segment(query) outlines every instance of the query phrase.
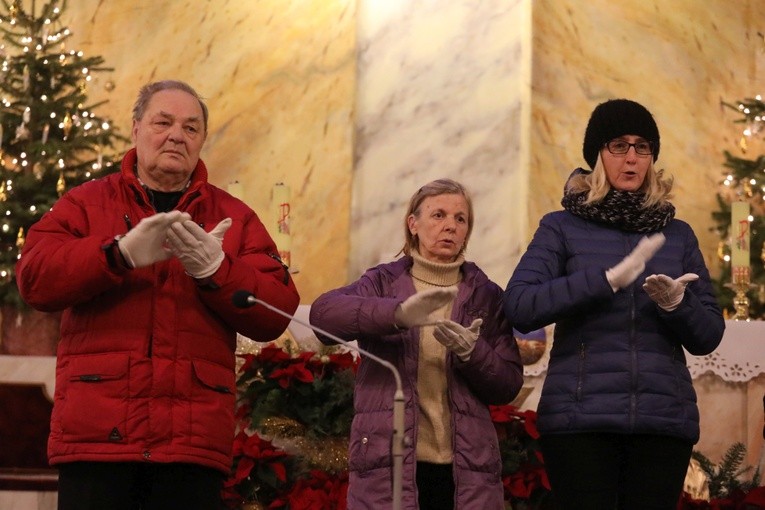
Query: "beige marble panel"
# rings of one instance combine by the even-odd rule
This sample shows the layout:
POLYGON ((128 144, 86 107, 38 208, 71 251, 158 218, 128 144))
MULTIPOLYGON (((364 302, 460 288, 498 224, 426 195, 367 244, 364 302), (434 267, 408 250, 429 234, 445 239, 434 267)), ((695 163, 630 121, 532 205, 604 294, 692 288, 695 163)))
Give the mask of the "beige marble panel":
POLYGON ((657 165, 675 176, 677 216, 689 222, 698 236, 710 270, 717 271, 716 244, 719 239, 710 229, 713 225, 710 212, 716 210, 715 193, 723 175, 723 150, 735 150, 740 127, 733 125, 733 113, 721 107, 720 100, 733 101, 762 92, 762 75, 765 56, 761 32, 765 26, 765 3, 758 0, 729 1, 725 0, 623 0, 616 2, 609 0, 536 0, 533 4, 533 82, 531 142, 530 189, 536 199, 530 202, 528 221, 531 234, 544 212, 559 209, 563 182, 573 168, 586 165, 581 154, 583 134, 591 111, 599 103, 609 98, 626 97, 644 104, 653 114, 659 126, 662 144, 657 165))
POLYGON ((406 0, 391 0, 384 2, 364 1, 359 3, 359 81, 355 172, 353 190, 349 280, 356 279, 366 268, 393 258, 402 246, 404 238, 403 220, 410 197, 425 183, 444 176, 455 179, 469 187, 474 199, 475 225, 466 256, 479 264, 495 282, 505 286, 524 238, 518 234, 525 222, 526 178, 525 149, 530 55, 530 0, 516 0, 413 2, 406 0))
POLYGON ((210 171, 211 182, 225 189, 233 180, 242 183, 242 199, 255 209, 274 235, 277 217, 271 203, 271 190, 276 182, 285 182, 292 190, 292 267, 300 271, 295 277, 303 303, 310 303, 323 290, 343 284, 347 265, 355 82, 355 0, 215 0, 207 2, 188 0, 138 0, 111 2, 80 0, 69 3, 63 17, 73 33, 67 47, 102 56, 114 71, 100 78, 90 86, 90 98, 110 100, 100 111, 109 113, 125 135, 130 133, 130 113, 138 88, 147 81, 172 78, 187 81, 207 99, 211 114, 208 139, 202 155, 210 171), (104 88, 109 80, 116 85, 111 93, 104 88))

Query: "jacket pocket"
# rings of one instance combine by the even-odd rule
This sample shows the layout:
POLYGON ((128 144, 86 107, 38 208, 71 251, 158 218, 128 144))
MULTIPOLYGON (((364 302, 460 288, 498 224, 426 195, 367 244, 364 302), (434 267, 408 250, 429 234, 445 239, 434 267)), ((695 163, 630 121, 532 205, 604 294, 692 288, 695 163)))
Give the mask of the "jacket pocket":
POLYGON ((129 394, 128 389, 129 355, 125 353, 110 353, 73 356, 69 360, 65 378, 67 386, 63 393, 61 420, 62 438, 68 442, 119 442, 125 439, 129 394))
POLYGON ((391 466, 392 416, 390 412, 379 412, 361 413, 354 416, 354 425, 352 426, 349 447, 349 470, 359 472, 362 477, 364 472, 379 468, 391 466))
POLYGON ((225 454, 230 454, 234 436, 235 378, 233 369, 207 361, 197 359, 192 361, 192 367, 194 379, 191 397, 191 434, 190 441, 192 445, 215 450, 225 454))

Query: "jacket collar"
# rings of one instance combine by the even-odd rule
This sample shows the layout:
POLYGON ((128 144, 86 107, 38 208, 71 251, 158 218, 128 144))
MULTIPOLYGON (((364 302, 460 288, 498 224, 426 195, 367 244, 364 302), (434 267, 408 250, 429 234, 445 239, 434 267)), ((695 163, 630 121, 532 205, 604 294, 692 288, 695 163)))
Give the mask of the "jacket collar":
MULTIPOLYGON (((120 170, 122 178, 131 189, 141 197, 146 204, 150 203, 149 198, 135 171, 135 167, 137 162, 137 152, 134 146, 125 155, 122 160, 120 170)), ((203 187, 207 184, 208 172, 202 159, 199 160, 193 172, 188 186, 178 205, 178 208, 186 207, 191 200, 199 195, 203 192, 203 187)))

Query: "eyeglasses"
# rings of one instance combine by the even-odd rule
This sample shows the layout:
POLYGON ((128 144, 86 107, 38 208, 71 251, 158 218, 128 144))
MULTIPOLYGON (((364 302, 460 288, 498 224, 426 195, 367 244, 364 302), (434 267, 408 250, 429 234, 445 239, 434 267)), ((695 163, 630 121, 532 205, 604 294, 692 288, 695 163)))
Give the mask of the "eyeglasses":
POLYGON ((629 151, 630 147, 634 147, 636 154, 641 155, 649 155, 653 154, 653 143, 649 141, 639 141, 635 143, 630 143, 621 139, 615 139, 606 143, 605 146, 610 153, 617 155, 624 155, 629 151))

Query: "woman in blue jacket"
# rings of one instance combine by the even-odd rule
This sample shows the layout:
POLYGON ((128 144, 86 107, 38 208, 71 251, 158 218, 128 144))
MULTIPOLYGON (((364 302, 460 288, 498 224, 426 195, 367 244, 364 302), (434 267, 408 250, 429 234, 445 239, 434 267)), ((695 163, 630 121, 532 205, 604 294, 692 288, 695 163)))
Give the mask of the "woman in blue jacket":
MULTIPOLYGON (((310 323, 345 340, 358 339, 360 347, 395 365, 401 374, 405 404, 404 436, 408 438, 403 454, 402 510, 500 510, 504 509, 500 452, 488 405, 509 403, 522 387, 523 367, 511 327, 503 316, 501 304, 502 289, 494 283, 473 263, 465 261, 464 253, 473 227, 473 205, 463 185, 449 179, 440 179, 424 185, 412 197, 404 217, 405 241, 402 258, 367 270, 355 283, 323 294, 311 305, 310 323)), ((350 436, 348 510, 384 510, 392 508, 392 481, 391 444, 393 421, 394 378, 388 369, 362 354, 354 391, 354 417, 350 436)))
POLYGON ((699 412, 683 349, 694 355, 707 355, 720 343, 725 326, 695 234, 687 223, 674 218, 675 209, 669 201, 673 181, 654 167, 660 148, 659 130, 650 112, 637 102, 616 98, 595 107, 585 132, 583 154, 591 169, 575 169, 566 185, 562 202, 564 210, 546 214, 506 287, 504 309, 507 317, 519 331, 529 331, 556 323, 548 370, 538 408, 538 424, 545 463, 556 501, 564 509, 674 509, 680 494, 692 450, 699 437, 699 412))

